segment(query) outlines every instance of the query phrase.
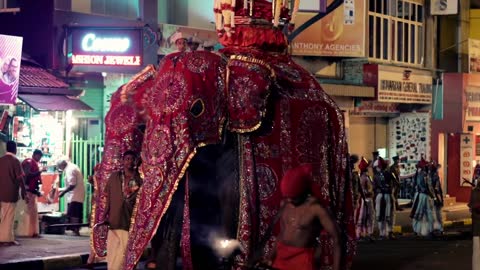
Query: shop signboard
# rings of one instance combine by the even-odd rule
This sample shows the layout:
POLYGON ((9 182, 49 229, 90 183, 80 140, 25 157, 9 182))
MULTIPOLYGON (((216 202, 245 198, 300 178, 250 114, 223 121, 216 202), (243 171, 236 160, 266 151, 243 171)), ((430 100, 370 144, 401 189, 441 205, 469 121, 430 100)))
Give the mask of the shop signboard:
POLYGON ((431 5, 431 15, 448 15, 457 14, 458 12, 458 0, 432 0, 431 5))
POLYGON ((467 86, 465 90, 465 94, 467 103, 467 108, 465 116, 465 120, 468 121, 480 121, 480 87, 478 86, 467 86))
POLYGON ((461 186, 465 185, 469 185, 463 183, 463 179, 465 179, 470 180, 472 176, 473 172, 473 160, 474 154, 473 150, 474 142, 473 138, 471 134, 461 134, 460 139, 460 176, 461 174, 460 184, 461 186))
MULTIPOLYGON (((326 16, 303 31, 291 42, 292 55, 313 56, 351 57, 364 57, 366 50, 366 19, 366 3, 369 1, 360 1, 346 0, 342 5, 326 16)), ((310 12, 299 12, 295 19, 295 26, 298 28, 318 13, 310 12)), ((332 0, 328 0, 327 3, 331 4, 332 0)))
POLYGON ((433 89, 431 72, 427 71, 415 69, 372 64, 366 64, 364 67, 364 83, 368 85, 376 87, 377 91, 377 100, 381 102, 428 104, 432 104, 432 89, 433 89))
POLYGON ((468 51, 469 69, 469 73, 476 73, 480 72, 480 40, 472 39, 468 39, 468 51))
POLYGON ((143 62, 142 28, 105 28, 83 27, 74 27, 69 29, 69 41, 68 39, 69 52, 68 56, 71 64, 76 65, 111 66, 141 66, 143 62))
POLYGON ((398 106, 398 105, 394 103, 390 103, 380 102, 373 100, 362 100, 360 105, 355 107, 353 114, 372 113, 399 113, 398 106))
POLYGON ((302 12, 326 12, 326 10, 327 0, 314 0, 310 1, 300 1, 299 6, 299 11, 302 12))
POLYGON ((18 95, 19 79, 21 59, 23 38, 21 37, 4 35, 0 35, 0 64, 2 71, 0 75, 0 104, 15 104, 18 95))

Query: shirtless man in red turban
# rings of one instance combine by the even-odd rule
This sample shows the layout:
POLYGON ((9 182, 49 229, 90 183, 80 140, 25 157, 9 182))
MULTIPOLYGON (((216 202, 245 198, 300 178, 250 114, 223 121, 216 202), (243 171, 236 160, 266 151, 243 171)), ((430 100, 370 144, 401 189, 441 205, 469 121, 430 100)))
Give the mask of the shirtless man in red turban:
POLYGON ((333 270, 340 270, 340 252, 339 234, 336 224, 327 211, 311 193, 312 177, 312 167, 309 165, 301 165, 286 172, 281 183, 281 191, 284 198, 280 220, 280 232, 277 238, 275 254, 273 254, 273 268, 281 270, 309 270, 320 269, 321 263, 320 258, 321 252, 321 248, 318 241, 322 228, 329 233, 333 241, 333 253, 334 257, 333 270))

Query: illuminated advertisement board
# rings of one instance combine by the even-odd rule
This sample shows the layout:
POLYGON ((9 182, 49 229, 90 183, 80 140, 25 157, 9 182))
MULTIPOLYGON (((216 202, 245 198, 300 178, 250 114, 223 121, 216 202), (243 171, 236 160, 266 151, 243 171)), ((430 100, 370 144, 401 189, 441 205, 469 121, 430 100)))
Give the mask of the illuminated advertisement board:
MULTIPOLYGON (((18 93, 21 58, 22 50, 23 38, 15 36, 0 35, 0 64, 2 71, 0 74, 0 104, 15 104, 18 93)), ((2 125, 0 122, 0 129, 2 125)))
POLYGON ((142 66, 143 60, 142 29, 136 28, 101 28, 82 27, 78 28, 73 28, 69 29, 69 52, 68 54, 69 62, 74 65, 92 65, 97 66, 101 65, 110 66, 142 66))
MULTIPOLYGON (((291 43, 292 55, 309 56, 349 57, 365 57, 366 53, 366 37, 369 37, 366 33, 366 3, 369 1, 361 1, 345 0, 342 5, 329 14, 300 33, 291 43)), ((295 27, 300 27, 310 19, 315 16, 319 12, 299 12, 295 20, 295 27)), ((313 9, 313 6, 319 1, 302 1, 309 3, 302 9, 313 9)), ((331 5, 334 0, 328 0, 326 4, 331 5)))

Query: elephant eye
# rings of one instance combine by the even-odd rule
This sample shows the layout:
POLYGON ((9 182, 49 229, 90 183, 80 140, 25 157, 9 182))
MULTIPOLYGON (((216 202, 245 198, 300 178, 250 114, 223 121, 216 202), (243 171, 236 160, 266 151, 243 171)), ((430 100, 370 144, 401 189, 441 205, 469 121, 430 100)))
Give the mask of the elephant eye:
POLYGON ((193 117, 197 118, 201 116, 204 112, 205 110, 205 106, 203 100, 199 98, 195 100, 190 108, 190 112, 193 117))

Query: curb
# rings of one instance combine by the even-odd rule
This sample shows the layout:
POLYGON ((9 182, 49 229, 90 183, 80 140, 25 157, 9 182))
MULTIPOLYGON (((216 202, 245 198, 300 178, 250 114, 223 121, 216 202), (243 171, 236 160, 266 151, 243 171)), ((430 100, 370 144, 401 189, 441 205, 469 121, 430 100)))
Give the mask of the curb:
MULTIPOLYGON (((446 229, 463 228, 472 224, 472 220, 471 218, 467 218, 467 219, 458 220, 454 221, 444 221, 443 224, 443 228, 446 229)), ((412 226, 393 226, 393 233, 400 234, 407 233, 411 233, 414 231, 413 230, 412 226)))
MULTIPOLYGON (((29 269, 42 270, 62 270, 81 267, 86 265, 90 253, 81 253, 79 254, 74 254, 60 255, 35 259, 9 262, 5 264, 0 264, 0 270, 18 270, 20 269, 25 270, 29 269)), ((150 251, 150 247, 146 248, 141 257, 141 260, 146 260, 150 251)), ((100 265, 106 265, 106 262, 100 262, 94 264, 95 266, 100 265)))
POLYGON ((66 269, 80 266, 85 264, 90 254, 86 253, 84 254, 66 255, 62 255, 28 260, 12 262, 9 262, 5 264, 0 264, 2 270, 35 269, 51 270, 55 270, 66 269))

